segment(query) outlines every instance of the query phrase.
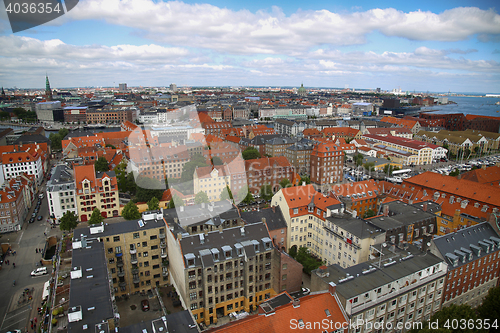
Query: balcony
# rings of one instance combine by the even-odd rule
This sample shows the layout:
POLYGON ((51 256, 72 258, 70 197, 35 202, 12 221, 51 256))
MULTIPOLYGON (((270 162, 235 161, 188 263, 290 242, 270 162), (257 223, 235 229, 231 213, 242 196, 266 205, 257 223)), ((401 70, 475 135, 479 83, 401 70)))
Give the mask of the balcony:
POLYGON ((140 280, 139 276, 134 275, 132 280, 134 284, 135 283, 139 283, 140 281, 140 280))
POLYGON ((119 285, 121 287, 126 287, 127 283, 125 282, 120 282, 119 285))
POLYGON ((165 247, 166 249, 166 241, 165 243, 164 241, 160 243, 160 248, 164 249, 165 247))
POLYGON ((165 233, 160 233, 159 236, 160 239, 165 239, 166 235, 165 233))
POLYGON ((135 249, 130 249, 130 254, 136 254, 137 252, 138 251, 134 248, 135 249))
POLYGON ((168 269, 167 268, 163 268, 162 271, 162 276, 164 277, 168 276, 168 269))
POLYGON ((115 256, 118 257, 122 257, 123 253, 121 252, 115 252, 115 256))
POLYGON ((125 272, 123 271, 118 271, 117 274, 118 277, 124 277, 125 276, 125 272))
POLYGON ((167 258, 168 255, 166 251, 162 251, 161 256, 162 260, 163 259, 167 258))
POLYGON ((168 267, 169 265, 169 261, 167 260, 163 260, 162 263, 162 267, 168 267))
POLYGON ((123 261, 120 261, 116 263, 117 265, 117 267, 123 267, 124 265, 123 261))

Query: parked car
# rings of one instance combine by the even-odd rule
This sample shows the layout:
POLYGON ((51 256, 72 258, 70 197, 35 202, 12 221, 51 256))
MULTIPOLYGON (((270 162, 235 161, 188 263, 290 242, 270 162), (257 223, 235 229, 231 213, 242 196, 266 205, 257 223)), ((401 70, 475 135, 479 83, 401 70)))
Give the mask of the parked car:
POLYGON ((149 306, 149 301, 146 299, 141 301, 142 311, 149 311, 150 307, 149 306))
POLYGON ((310 289, 308 288, 306 288, 302 287, 302 291, 303 295, 308 295, 310 293, 310 289))
POLYGON ((29 223, 33 223, 35 220, 36 219, 32 218, 29 220, 29 223))
POLYGON ((31 276, 38 276, 48 274, 47 268, 45 267, 41 267, 36 269, 31 272, 31 276))
POLYGON ((36 217, 36 213, 33 213, 32 216, 32 218, 35 218, 36 217))
POLYGON ((43 219, 43 216, 41 215, 39 216, 38 216, 37 220, 39 221, 43 219))

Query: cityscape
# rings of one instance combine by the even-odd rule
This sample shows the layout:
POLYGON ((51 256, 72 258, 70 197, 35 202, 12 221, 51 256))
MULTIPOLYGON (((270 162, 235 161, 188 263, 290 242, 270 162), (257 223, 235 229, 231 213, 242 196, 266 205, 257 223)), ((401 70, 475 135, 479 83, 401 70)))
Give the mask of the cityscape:
POLYGON ((397 332, 498 332, 500 323, 500 137, 499 16, 493 2, 481 1, 468 8, 424 1, 420 4, 358 2, 264 3, 216 2, 204 3, 145 0, 68 0, 61 2, 62 14, 42 24, 16 25, 7 1, 0 17, 0 274, 4 283, 0 297, 0 333, 137 333, 179 332, 184 333, 294 332, 343 333, 397 332))

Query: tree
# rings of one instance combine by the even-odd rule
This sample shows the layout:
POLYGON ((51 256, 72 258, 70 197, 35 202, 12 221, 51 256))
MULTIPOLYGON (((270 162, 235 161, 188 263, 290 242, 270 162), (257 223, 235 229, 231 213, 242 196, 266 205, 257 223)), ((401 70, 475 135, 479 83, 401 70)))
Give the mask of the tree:
POLYGON ((311 183, 310 181, 310 177, 306 175, 305 176, 301 176, 301 182, 305 182, 306 184, 306 185, 311 183))
POLYGON ((70 211, 66 211, 60 220, 60 230, 69 232, 74 229, 75 229, 78 224, 78 216, 73 213, 75 212, 70 211))
POLYGON ((192 181, 193 179, 193 175, 196 168, 197 167, 202 167, 207 166, 206 160, 204 156, 200 154, 196 154, 191 157, 191 158, 189 162, 185 163, 182 170, 181 179, 183 182, 192 181))
POLYGON ((374 212, 371 208, 367 210, 364 215, 363 218, 369 218, 375 216, 376 216, 376 212, 375 211, 374 212))
POLYGON ((482 330, 478 327, 474 325, 471 329, 466 325, 464 326, 459 324, 463 321, 468 324, 469 320, 475 323, 478 318, 475 310, 466 304, 459 305, 454 304, 443 308, 432 316, 429 321, 422 324, 422 329, 413 329, 408 332, 414 333, 418 332, 420 333, 447 332, 451 333, 466 332, 487 332, 487 330, 482 330), (458 326, 452 324, 452 321, 458 322, 458 326), (447 327, 444 325, 450 325, 447 327))
POLYGON ((356 166, 359 166, 363 164, 363 160, 364 158, 362 154, 360 153, 353 155, 353 160, 356 166))
POLYGON ((139 211, 137 206, 131 201, 129 201, 123 208, 121 216, 127 220, 141 219, 141 215, 139 211))
POLYGON ((159 204, 159 199, 156 197, 152 197, 147 203, 149 211, 158 210, 160 209, 159 204))
POLYGON ((95 167, 96 172, 104 172, 109 171, 109 165, 107 159, 103 156, 102 156, 98 158, 94 165, 95 167))
POLYGON ((195 196, 195 204, 208 203, 210 202, 208 197, 206 193, 202 191, 199 191, 195 196))
POLYGON ((273 196, 273 194, 271 186, 269 184, 264 184, 261 188, 260 190, 260 194, 261 198, 267 201, 271 199, 273 196))
POLYGON ((211 161, 214 166, 217 165, 222 165, 224 164, 220 157, 216 156, 215 156, 213 157, 212 157, 211 161))
POLYGON ((100 224, 104 219, 104 218, 101 214, 100 210, 97 208, 95 208, 92 213, 90 218, 88 222, 89 225, 100 224))
POLYGON ((388 174, 386 175, 391 176, 393 171, 398 170, 398 169, 399 168, 395 167, 389 163, 385 165, 383 170, 385 174, 388 174))
POLYGON ((460 172, 457 168, 455 169, 449 173, 449 176, 456 177, 461 174, 460 173, 460 172))
POLYGON ((136 198, 137 202, 148 202, 154 197, 161 199, 163 195, 164 191, 163 184, 157 180, 147 177, 140 177, 137 179, 137 183, 136 198))
POLYGON ((109 147, 113 149, 117 149, 116 148, 114 145, 110 144, 106 144, 105 147, 109 147))
POLYGON ((244 186, 238 191, 237 195, 237 199, 246 204, 249 204, 253 202, 254 200, 253 196, 252 195, 249 191, 247 186, 244 186))
POLYGON ((123 193, 127 192, 128 182, 126 170, 127 168, 127 161, 128 160, 124 159, 114 168, 115 176, 116 174, 117 183, 119 191, 123 193))
POLYGON ((221 192, 220 199, 223 200, 233 200, 233 196, 231 191, 229 187, 230 186, 226 186, 226 188, 221 192))
POLYGON ((363 164, 364 169, 370 172, 374 170, 375 164, 374 162, 367 162, 363 164))
POLYGON ((172 199, 175 207, 177 207, 184 206, 184 202, 180 196, 176 194, 173 194, 172 199))
POLYGON ((296 258, 297 254, 297 245, 293 245, 289 250, 289 254, 292 258, 296 258))
POLYGON ((279 184, 281 187, 282 188, 290 187, 288 186, 291 184, 289 180, 286 178, 282 179, 279 183, 279 184))
POLYGON ((307 247, 300 247, 295 258, 295 260, 296 260, 303 265, 303 271, 307 274, 311 274, 311 271, 316 269, 320 267, 323 263, 321 260, 318 260, 312 257, 307 247))
POLYGON ((491 319, 496 318, 500 318, 500 288, 499 286, 489 289, 488 293, 484 299, 482 303, 477 309, 480 317, 484 319, 490 318, 491 319))
POLYGON ((261 156, 259 152, 256 148, 252 147, 248 147, 242 152, 242 156, 244 160, 248 160, 260 158, 261 156))

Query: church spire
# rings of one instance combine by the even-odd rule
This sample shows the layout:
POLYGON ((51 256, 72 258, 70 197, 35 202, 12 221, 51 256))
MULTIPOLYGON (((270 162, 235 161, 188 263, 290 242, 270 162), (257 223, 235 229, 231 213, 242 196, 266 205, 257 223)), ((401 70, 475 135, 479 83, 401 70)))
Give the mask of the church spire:
POLYGON ((47 74, 46 75, 46 87, 45 92, 47 101, 51 101, 52 99, 52 93, 49 81, 47 74))

